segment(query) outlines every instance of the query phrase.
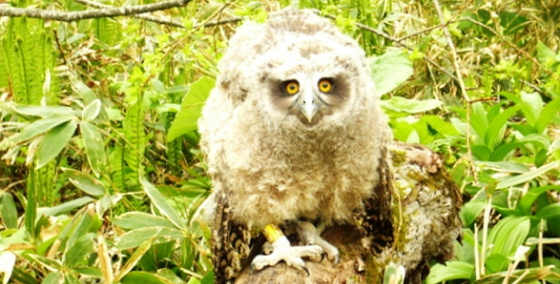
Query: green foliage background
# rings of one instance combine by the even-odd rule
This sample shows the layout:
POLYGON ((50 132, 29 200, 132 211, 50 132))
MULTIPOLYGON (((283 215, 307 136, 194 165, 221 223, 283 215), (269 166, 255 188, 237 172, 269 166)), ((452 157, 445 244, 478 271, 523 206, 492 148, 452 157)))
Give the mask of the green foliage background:
MULTIPOLYGON (((210 191, 210 182, 204 173, 205 165, 197 145, 196 119, 217 75, 217 64, 235 28, 244 21, 264 21, 268 12, 290 5, 285 1, 207 1, 156 13, 157 17, 180 21, 185 28, 172 27, 131 17, 105 18, 66 23, 27 18, 0 18, 0 155, 0 268, 5 282, 26 283, 212 283, 208 226, 192 218, 194 212, 210 191)), ((435 263, 426 283, 560 283, 560 205, 559 201, 560 145, 560 1, 444 1, 360 0, 323 1, 299 0, 299 8, 315 8, 360 43, 371 59, 372 71, 397 140, 424 144, 440 153, 467 200, 460 213, 464 224, 464 242, 457 246, 457 258, 444 266, 435 263), (448 41, 452 39, 458 55, 455 59, 448 41), (461 91, 460 77, 464 82, 466 93, 461 91), (441 4, 442 19, 435 8, 441 4)), ((74 1, 11 1, 12 6, 81 12, 89 8, 74 1)), ((152 1, 132 0, 126 4, 146 4, 152 1)), ((108 5, 122 6, 121 1, 104 1, 108 5)))

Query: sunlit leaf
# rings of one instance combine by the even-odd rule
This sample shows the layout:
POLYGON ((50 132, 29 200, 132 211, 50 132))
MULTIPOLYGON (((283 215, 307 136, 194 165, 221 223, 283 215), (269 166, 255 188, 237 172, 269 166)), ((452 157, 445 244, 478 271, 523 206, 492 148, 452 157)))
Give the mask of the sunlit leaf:
POLYGON ((178 228, 185 228, 186 222, 182 220, 179 216, 180 216, 176 210, 169 206, 164 198, 158 190, 151 183, 142 178, 141 183, 144 190, 147 194, 154 205, 161 213, 165 217, 178 228))
POLYGON ((393 111, 397 112, 401 112, 411 114, 420 113, 432 110, 438 108, 442 105, 441 101, 433 99, 424 100, 408 99, 401 97, 396 96, 386 100, 382 100, 382 106, 387 109, 393 111))
POLYGON ((113 219, 113 224, 125 229, 137 229, 146 227, 157 226, 161 226, 171 228, 175 228, 175 226, 165 218, 158 216, 141 212, 127 212, 113 219))
POLYGON ((197 123, 202 111, 202 108, 215 83, 214 79, 207 77, 201 77, 200 79, 192 84, 188 92, 184 98, 181 105, 181 109, 177 114, 167 134, 167 139, 171 141, 178 137, 195 130, 198 128, 197 123))
POLYGON ((18 218, 17 214, 17 210, 12 194, 8 192, 0 192, 0 211, 2 218, 1 218, 3 223, 6 228, 11 229, 17 228, 18 218))
POLYGON ((103 184, 98 180, 91 176, 91 175, 68 168, 61 168, 68 176, 71 183, 79 189, 85 193, 94 196, 99 197, 105 195, 105 189, 103 184))
POLYGON ((46 134, 41 142, 37 151, 37 169, 42 167, 54 159, 67 145, 71 138, 74 134, 77 127, 77 124, 75 120, 71 120, 63 124, 57 126, 52 129, 46 134))
POLYGON ((185 237, 183 232, 178 230, 165 227, 145 227, 127 232, 121 236, 119 242, 115 245, 121 250, 133 248, 138 246, 142 244, 146 239, 153 238, 153 243, 159 243, 166 242, 183 239, 185 237))
POLYGON ((436 264, 431 268, 430 273, 426 279, 426 284, 431 284, 440 283, 444 281, 459 279, 464 279, 469 280, 474 278, 474 266, 472 263, 468 263, 459 261, 449 261, 444 265, 440 264, 436 264))
POLYGON ((96 126, 88 122, 83 121, 79 123, 80 127, 80 130, 82 134, 83 140, 84 145, 86 150, 88 160, 92 169, 97 173, 101 173, 105 169, 107 165, 107 160, 105 151, 104 144, 102 137, 99 131, 96 126))
POLYGON ((380 56, 369 58, 372 79, 373 79, 378 97, 391 91, 406 81, 413 73, 412 63, 407 56, 402 50, 393 49, 380 56))
POLYGON ((82 112, 82 119, 86 121, 91 121, 95 119, 99 114, 102 106, 101 102, 99 99, 95 99, 95 100, 85 107, 82 112))
POLYGON ((96 201, 90 197, 83 197, 75 199, 74 199, 53 207, 43 208, 39 208, 37 213, 49 216, 56 216, 60 214, 66 213, 73 210, 83 206, 84 205, 91 202, 96 201))
POLYGON ((121 281, 122 284, 135 284, 139 283, 148 284, 175 284, 175 282, 174 282, 156 274, 156 273, 145 272, 141 271, 135 271, 128 273, 121 281))
POLYGON ((557 168, 560 164, 560 161, 555 161, 531 171, 515 176, 508 177, 503 179, 498 183, 497 188, 498 189, 506 188, 512 186, 527 182, 536 178, 544 174, 550 170, 557 168))
POLYGON ((46 132, 52 129, 57 126, 62 124, 74 118, 70 116, 53 116, 38 120, 26 126, 21 132, 11 136, 0 143, 0 148, 4 148, 33 138, 46 132))

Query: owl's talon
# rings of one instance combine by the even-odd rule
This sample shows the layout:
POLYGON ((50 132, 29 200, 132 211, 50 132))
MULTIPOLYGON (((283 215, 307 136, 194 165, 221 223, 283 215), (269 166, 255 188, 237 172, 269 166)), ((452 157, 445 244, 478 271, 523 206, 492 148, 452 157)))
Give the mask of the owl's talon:
MULTIPOLYGON (((297 227, 298 233, 300 237, 304 242, 304 243, 316 245, 322 248, 324 253, 330 261, 334 264, 338 264, 339 260, 339 253, 338 249, 326 241, 320 236, 323 229, 317 229, 313 224, 303 221, 297 222, 297 227)), ((323 260, 324 256, 323 254, 321 261, 323 260)), ((317 227, 322 227, 321 225, 317 227)))
POLYGON ((323 251, 321 247, 316 245, 308 246, 291 246, 288 240, 284 235, 275 241, 272 245, 273 250, 271 254, 265 255, 259 255, 254 258, 251 264, 251 270, 261 270, 269 266, 274 266, 281 261, 283 261, 289 266, 305 272, 309 275, 311 275, 305 264, 303 258, 308 258, 309 260, 316 261, 322 259, 323 251))

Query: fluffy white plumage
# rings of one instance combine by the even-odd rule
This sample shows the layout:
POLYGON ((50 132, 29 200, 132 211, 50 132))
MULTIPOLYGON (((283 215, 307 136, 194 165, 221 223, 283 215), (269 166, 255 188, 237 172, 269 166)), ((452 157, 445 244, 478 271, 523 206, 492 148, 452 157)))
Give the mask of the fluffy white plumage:
POLYGON ((378 181, 377 170, 381 150, 391 136, 372 83, 368 63, 362 50, 354 40, 342 34, 328 21, 309 11, 284 10, 271 16, 266 25, 248 24, 241 27, 230 41, 229 48, 219 65, 220 77, 206 104, 198 128, 202 136, 201 147, 206 154, 209 173, 213 180, 215 194, 225 193, 234 221, 261 228, 270 223, 279 224, 304 218, 312 220, 319 218, 327 222, 349 222, 354 211, 363 207, 362 200, 371 197, 373 188, 378 181), (283 84, 293 80, 298 81, 301 95, 305 92, 313 92, 322 104, 310 123, 296 106, 299 95, 287 96, 281 92, 283 84), (317 89, 317 84, 324 77, 333 81, 333 92, 322 95, 317 89))

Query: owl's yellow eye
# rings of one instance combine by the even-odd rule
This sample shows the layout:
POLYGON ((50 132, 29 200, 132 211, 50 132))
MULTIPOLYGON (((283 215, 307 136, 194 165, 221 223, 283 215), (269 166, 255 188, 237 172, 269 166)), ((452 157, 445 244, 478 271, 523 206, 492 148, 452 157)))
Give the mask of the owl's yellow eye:
POLYGON ((299 89, 299 85, 297 81, 289 81, 285 86, 285 88, 288 94, 293 95, 297 93, 298 93, 299 89))
POLYGON ((318 84, 318 87, 321 92, 326 93, 330 92, 332 89, 332 83, 330 80, 326 79, 321 79, 318 84))

